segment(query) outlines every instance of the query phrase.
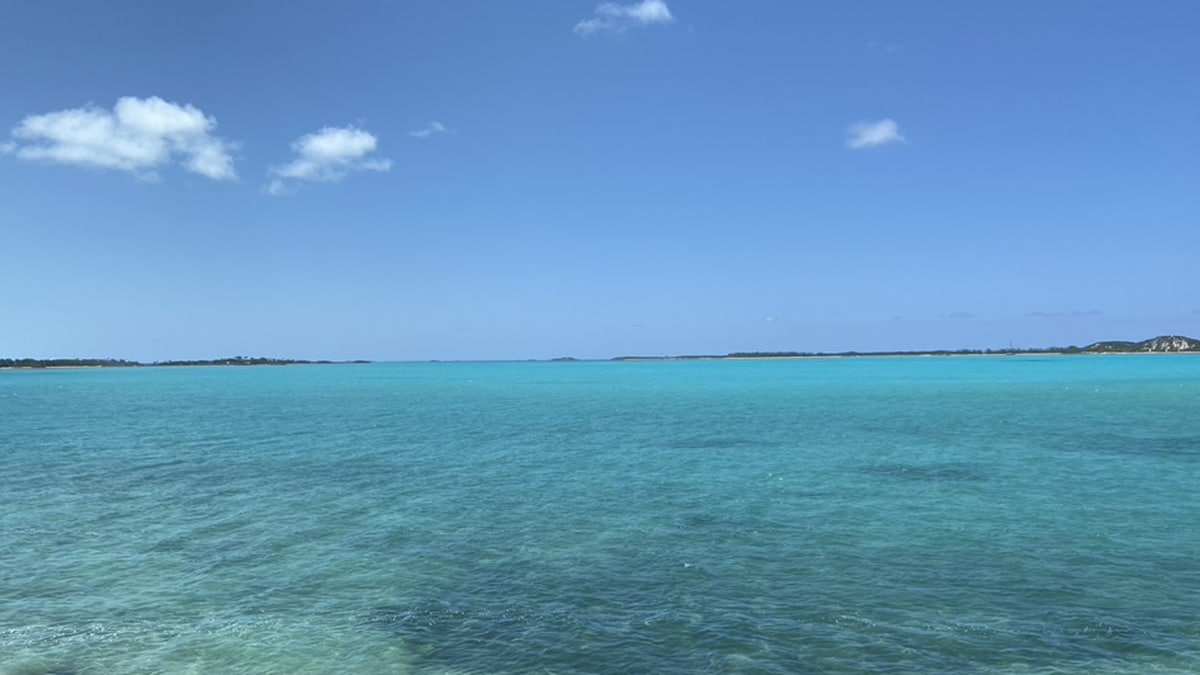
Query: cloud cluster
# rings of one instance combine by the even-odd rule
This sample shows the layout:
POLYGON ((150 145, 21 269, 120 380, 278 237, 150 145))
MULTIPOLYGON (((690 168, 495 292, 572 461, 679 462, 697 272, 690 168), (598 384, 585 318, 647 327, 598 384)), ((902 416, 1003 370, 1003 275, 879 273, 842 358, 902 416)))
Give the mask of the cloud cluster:
POLYGON ((905 137, 901 134, 897 123, 889 118, 874 122, 862 122, 851 126, 847 131, 846 144, 848 148, 856 150, 876 148, 892 143, 905 142, 905 137))
POLYGON ((437 121, 432 121, 421 129, 408 132, 408 136, 420 139, 426 139, 436 134, 444 133, 448 131, 446 127, 441 123, 437 121))
POLYGON ((122 97, 110 111, 92 105, 38 115, 27 116, 11 131, 14 141, 0 145, 0 150, 28 160, 127 171, 146 179, 155 179, 159 167, 178 161, 188 170, 215 180, 232 180, 237 178, 232 153, 236 145, 212 135, 217 125, 216 120, 190 104, 180 105, 155 96, 150 98, 122 97))
POLYGON ((305 182, 337 182, 353 171, 373 171, 384 172, 390 170, 392 163, 390 159, 369 157, 377 149, 377 137, 364 130, 352 127, 326 127, 317 132, 302 136, 290 144, 297 157, 289 163, 269 169, 269 174, 274 177, 265 188, 268 193, 274 195, 288 194, 299 184, 305 182))
POLYGON ((609 2, 597 6, 592 17, 578 22, 573 29, 575 33, 585 37, 600 32, 619 33, 634 28, 658 24, 668 24, 673 22, 674 18, 664 0, 643 0, 637 3, 625 5, 609 2))

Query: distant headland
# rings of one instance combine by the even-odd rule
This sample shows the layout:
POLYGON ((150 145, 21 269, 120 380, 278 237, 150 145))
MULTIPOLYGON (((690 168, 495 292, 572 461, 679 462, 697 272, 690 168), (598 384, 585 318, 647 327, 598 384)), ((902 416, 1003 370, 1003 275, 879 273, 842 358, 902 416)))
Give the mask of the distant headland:
POLYGON ((1061 347, 990 349, 931 350, 914 351, 830 352, 773 351, 769 352, 735 352, 722 355, 640 356, 617 356, 614 361, 712 359, 764 359, 872 356, 944 356, 967 355, 1000 355, 1077 354, 1183 353, 1200 353, 1200 339, 1171 335, 1152 338, 1138 342, 1126 341, 1101 341, 1082 347, 1075 346, 1061 347))
POLYGON ((227 358, 208 360, 177 360, 149 362, 109 359, 82 359, 78 358, 50 359, 16 359, 0 358, 0 369, 9 368, 22 368, 26 369, 47 368, 127 367, 215 366, 254 366, 269 365, 273 366, 346 363, 359 364, 371 363, 365 360, 343 361, 282 359, 259 357, 236 356, 227 358))

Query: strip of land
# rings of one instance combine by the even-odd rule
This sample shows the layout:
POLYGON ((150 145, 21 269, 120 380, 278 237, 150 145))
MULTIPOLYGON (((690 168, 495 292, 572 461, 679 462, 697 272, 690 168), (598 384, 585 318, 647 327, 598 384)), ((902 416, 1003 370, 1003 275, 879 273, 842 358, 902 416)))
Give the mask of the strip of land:
MULTIPOLYGON (((1200 353, 1200 340, 1182 336, 1168 335, 1137 342, 1127 341, 1109 341, 1097 342, 1084 347, 1071 346, 1066 347, 899 351, 847 352, 765 351, 747 352, 734 352, 722 355, 624 356, 614 357, 612 361, 633 361, 747 359, 785 359, 872 356, 945 356, 990 355, 1107 354, 1142 353, 1200 353)), ((98 367, 238 366, 332 364, 365 364, 373 362, 365 360, 341 361, 280 359, 274 358, 237 356, 210 360, 176 360, 149 362, 109 359, 22 359, 0 358, 0 369, 81 368, 98 367)), ((557 362, 573 362, 581 359, 562 357, 551 360, 557 362)))
POLYGON ((25 368, 29 369, 48 368, 124 367, 161 367, 184 366, 251 366, 270 365, 274 366, 291 365, 350 363, 358 364, 371 363, 365 360, 343 361, 283 359, 274 358, 238 356, 211 360, 177 360, 149 362, 109 359, 68 358, 60 359, 0 359, 0 368, 25 368))
POLYGON ((618 361, 671 360, 752 359, 820 358, 867 356, 934 356, 1087 354, 1156 353, 1200 353, 1200 340, 1187 337, 1170 335, 1152 338, 1138 342, 1126 341, 1101 341, 1086 346, 992 349, 927 350, 912 351, 830 352, 776 351, 746 352, 735 352, 722 355, 636 356, 623 356, 612 359, 618 361))

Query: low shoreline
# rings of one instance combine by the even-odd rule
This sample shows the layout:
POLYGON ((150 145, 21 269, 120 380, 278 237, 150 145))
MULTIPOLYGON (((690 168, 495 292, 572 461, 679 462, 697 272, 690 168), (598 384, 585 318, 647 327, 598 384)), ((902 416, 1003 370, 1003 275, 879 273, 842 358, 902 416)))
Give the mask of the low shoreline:
POLYGON ((1085 346, 992 349, 926 350, 902 350, 863 352, 852 351, 840 352, 801 352, 793 351, 737 352, 721 355, 639 356, 624 356, 611 359, 615 361, 695 360, 737 360, 872 357, 928 357, 951 356, 1011 356, 1113 354, 1167 354, 1200 353, 1200 340, 1176 335, 1163 335, 1138 342, 1124 341, 1101 341, 1085 346))
POLYGON ((202 360, 179 360, 152 362, 144 362, 110 359, 0 359, 0 370, 32 370, 118 368, 210 367, 217 366, 245 367, 250 366, 323 365, 367 364, 373 362, 365 360, 337 361, 327 360, 306 360, 263 358, 233 357, 224 359, 202 360))
MULTIPOLYGON (((719 360, 742 361, 853 358, 864 357, 965 357, 1056 356, 1130 354, 1200 354, 1200 340, 1176 335, 1163 335, 1138 342, 1124 341, 1102 341, 1085 346, 1031 348, 892 351, 858 352, 805 352, 789 351, 733 352, 722 355, 638 355, 620 356, 607 359, 582 359, 563 357, 533 361, 552 363, 595 362, 641 362, 719 360)), ((371 364, 369 360, 334 361, 328 360, 304 360, 238 356, 211 360, 180 360, 143 362, 114 359, 0 359, 0 370, 26 370, 82 368, 133 368, 199 366, 256 366, 360 364, 371 364)))

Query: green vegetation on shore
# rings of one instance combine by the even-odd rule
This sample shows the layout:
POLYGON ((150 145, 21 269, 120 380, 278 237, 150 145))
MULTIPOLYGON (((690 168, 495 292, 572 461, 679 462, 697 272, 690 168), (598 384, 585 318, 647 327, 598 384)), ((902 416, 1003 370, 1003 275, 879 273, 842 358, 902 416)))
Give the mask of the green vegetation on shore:
POLYGON ((811 352, 789 351, 754 352, 736 352, 720 355, 640 356, 622 356, 612 360, 621 361, 656 360, 787 358, 843 357, 862 356, 927 356, 1036 354, 1103 354, 1126 353, 1177 353, 1200 352, 1200 340, 1181 336, 1161 336, 1138 342, 1122 341, 1109 341, 1097 342, 1085 347, 1070 346, 1063 347, 984 349, 856 352, 811 352))
POLYGON ((236 356, 227 358, 208 360, 176 360, 153 362, 143 362, 108 359, 81 359, 77 358, 51 359, 0 359, 0 368, 72 368, 95 367, 156 367, 179 366, 240 366, 350 363, 361 364, 370 362, 362 360, 339 362, 324 360, 305 360, 236 356))
MULTIPOLYGON (((1160 336, 1139 342, 1121 341, 1102 341, 1083 347, 1072 346, 1066 347, 897 351, 860 352, 856 351, 836 352, 771 351, 763 352, 734 352, 722 355, 630 356, 614 357, 613 361, 803 358, 871 356, 1037 355, 1062 354, 1173 353, 1200 353, 1200 340, 1181 336, 1160 336)), ((221 359, 205 360, 178 360, 147 362, 110 359, 22 359, 0 358, 0 369, 76 368, 95 367, 238 366, 321 364, 364 364, 372 362, 365 360, 341 361, 284 359, 257 357, 236 356, 221 359)), ((575 362, 581 360, 570 357, 551 358, 551 362, 575 362)))

